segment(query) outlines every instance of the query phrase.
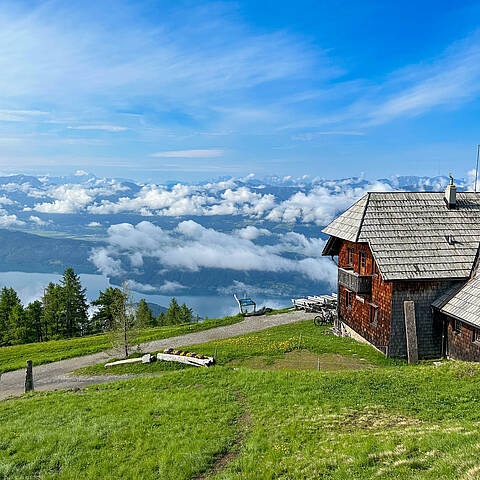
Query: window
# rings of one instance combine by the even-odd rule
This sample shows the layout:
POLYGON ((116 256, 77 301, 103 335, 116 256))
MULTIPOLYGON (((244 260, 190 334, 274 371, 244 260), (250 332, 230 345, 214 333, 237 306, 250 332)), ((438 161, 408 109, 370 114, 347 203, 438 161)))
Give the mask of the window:
POLYGON ((460 335, 462 332, 462 322, 458 320, 452 319, 452 329, 454 333, 460 335))
POLYGON ((474 328, 472 334, 472 342, 480 343, 480 329, 476 328, 474 328))
POLYGON ((352 308, 353 298, 353 292, 346 290, 345 293, 345 306, 347 309, 351 309, 352 308))
POLYGON ((366 252, 362 251, 360 251, 359 254, 359 265, 361 269, 365 269, 366 267, 366 252))
POLYGON ((370 324, 373 325, 377 326, 378 314, 378 307, 373 305, 371 305, 370 308, 370 324))
POLYGON ((353 266, 354 256, 354 249, 351 247, 347 247, 347 262, 348 266, 353 266))

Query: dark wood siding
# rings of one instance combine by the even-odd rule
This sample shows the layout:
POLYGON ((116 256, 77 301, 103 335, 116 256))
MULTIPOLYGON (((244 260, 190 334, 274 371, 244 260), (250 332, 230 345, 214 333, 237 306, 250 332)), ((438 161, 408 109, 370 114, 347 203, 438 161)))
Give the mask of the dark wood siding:
POLYGON ((473 342, 473 333, 474 327, 462 322, 461 325, 461 333, 456 333, 453 329, 454 320, 450 318, 446 317, 447 325, 447 354, 449 358, 466 361, 480 361, 480 341, 473 342))
MULTIPOLYGON (((345 300, 347 289, 339 284, 338 291, 340 305, 339 312, 342 321, 365 339, 383 351, 387 351, 386 347, 389 345, 392 292, 392 283, 383 281, 380 274, 372 274, 372 282, 371 295, 353 295, 353 300, 351 308, 347 308, 345 300), (370 322, 370 307, 373 305, 378 308, 376 321, 375 325, 370 322)), ((348 262, 348 248, 353 249, 353 271, 362 275, 371 275, 375 270, 374 259, 367 244, 358 244, 351 242, 343 241, 339 254, 339 268, 352 268, 348 262), (365 256, 365 266, 363 269, 360 263, 361 256, 358 252, 363 252, 365 256)))
POLYGON ((431 305, 435 300, 458 283, 450 281, 401 281, 393 282, 390 355, 394 357, 407 357, 404 312, 404 301, 414 301, 416 322, 418 350, 419 358, 439 358, 442 354, 442 326, 441 321, 435 319, 433 314, 431 305))

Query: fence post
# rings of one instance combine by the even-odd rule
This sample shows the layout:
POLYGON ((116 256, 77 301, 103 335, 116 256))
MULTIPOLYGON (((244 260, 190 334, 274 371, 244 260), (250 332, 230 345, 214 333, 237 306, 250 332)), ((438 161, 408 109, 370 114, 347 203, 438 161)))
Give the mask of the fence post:
POLYGON ((25 381, 25 393, 29 392, 34 390, 33 371, 33 363, 31 360, 27 360, 26 378, 25 381))

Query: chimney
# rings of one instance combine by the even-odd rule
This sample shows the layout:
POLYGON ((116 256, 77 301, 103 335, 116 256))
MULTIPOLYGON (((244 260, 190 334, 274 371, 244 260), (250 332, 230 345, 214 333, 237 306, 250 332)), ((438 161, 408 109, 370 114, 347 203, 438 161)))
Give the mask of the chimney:
POLYGON ((456 187, 453 182, 453 177, 450 173, 449 175, 450 179, 450 184, 446 187, 444 199, 447 205, 448 210, 449 209, 455 209, 456 207, 456 187))

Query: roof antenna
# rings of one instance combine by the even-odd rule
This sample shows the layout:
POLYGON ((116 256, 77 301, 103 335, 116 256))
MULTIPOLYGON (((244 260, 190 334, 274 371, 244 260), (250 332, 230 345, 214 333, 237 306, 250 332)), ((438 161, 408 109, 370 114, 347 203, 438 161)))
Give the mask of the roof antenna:
POLYGON ((478 170, 479 166, 479 160, 480 148, 480 144, 477 144, 477 152, 476 163, 475 180, 474 191, 476 194, 477 190, 478 170))

